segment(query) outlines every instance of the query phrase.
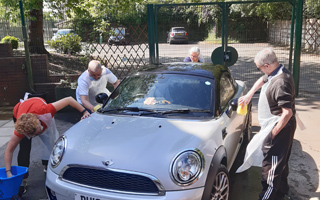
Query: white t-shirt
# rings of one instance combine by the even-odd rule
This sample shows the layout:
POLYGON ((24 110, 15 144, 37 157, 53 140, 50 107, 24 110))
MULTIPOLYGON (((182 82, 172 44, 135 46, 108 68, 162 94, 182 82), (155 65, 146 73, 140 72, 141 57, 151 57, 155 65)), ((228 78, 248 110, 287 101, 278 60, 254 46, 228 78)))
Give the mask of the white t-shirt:
POLYGON ((89 96, 89 101, 94 107, 98 104, 95 100, 95 96, 99 93, 105 93, 109 95, 111 94, 106 87, 108 82, 112 84, 113 84, 117 81, 117 77, 108 69, 103 66, 102 67, 102 71, 101 76, 99 80, 91 80, 89 74, 88 70, 82 73, 78 79, 78 85, 76 91, 76 96, 77 100, 81 105, 82 103, 80 97, 80 95, 87 96, 89 96))

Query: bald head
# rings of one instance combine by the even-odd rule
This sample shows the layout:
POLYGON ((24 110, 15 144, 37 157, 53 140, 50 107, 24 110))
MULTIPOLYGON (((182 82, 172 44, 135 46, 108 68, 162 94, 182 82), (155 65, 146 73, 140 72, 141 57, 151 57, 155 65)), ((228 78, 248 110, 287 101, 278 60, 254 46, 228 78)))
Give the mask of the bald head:
POLYGON ((101 78, 102 68, 100 62, 96 60, 93 60, 89 62, 88 69, 89 76, 96 80, 99 80, 101 78))
POLYGON ((100 62, 96 60, 93 60, 89 62, 88 66, 88 70, 95 73, 101 71, 101 66, 100 62))

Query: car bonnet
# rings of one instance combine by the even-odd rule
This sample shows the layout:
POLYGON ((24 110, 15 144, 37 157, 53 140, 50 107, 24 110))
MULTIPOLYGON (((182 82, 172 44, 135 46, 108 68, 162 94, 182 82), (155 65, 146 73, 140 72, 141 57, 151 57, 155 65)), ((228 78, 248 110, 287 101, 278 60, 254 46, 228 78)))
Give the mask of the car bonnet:
POLYGON ((197 120, 182 120, 163 118, 127 116, 104 115, 93 113, 90 118, 83 120, 74 126, 65 133, 67 140, 67 149, 61 164, 57 169, 62 168, 66 165, 74 164, 99 167, 108 168, 102 164, 105 161, 112 161, 112 165, 108 166, 109 168, 143 172, 149 174, 155 175, 160 178, 162 174, 168 177, 171 160, 179 153, 188 149, 199 149, 206 152, 211 152, 217 147, 217 143, 221 143, 220 134, 214 134, 222 131, 218 131, 220 124, 215 120, 207 120, 203 121, 197 120))

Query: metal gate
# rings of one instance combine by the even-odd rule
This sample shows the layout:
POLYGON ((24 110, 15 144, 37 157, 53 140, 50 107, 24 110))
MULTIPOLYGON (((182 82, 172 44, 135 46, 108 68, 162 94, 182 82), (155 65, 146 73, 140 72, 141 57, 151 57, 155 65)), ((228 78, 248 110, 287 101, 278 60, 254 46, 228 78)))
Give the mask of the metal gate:
POLYGON ((236 78, 246 81, 250 88, 261 74, 257 71, 253 61, 255 54, 264 47, 272 47, 275 51, 279 58, 279 61, 292 71, 296 85, 296 93, 298 96, 299 86, 300 60, 301 48, 302 12, 302 0, 277 0, 275 1, 246 1, 197 3, 167 4, 148 5, 148 25, 150 56, 150 63, 157 63, 183 61, 184 57, 188 56, 189 49, 193 46, 199 46, 201 54, 205 62, 212 62, 212 58, 217 63, 228 65, 236 78), (270 31, 273 23, 263 19, 263 15, 259 18, 244 18, 231 12, 237 9, 242 9, 242 5, 249 5, 253 7, 266 3, 279 5, 279 9, 282 9, 291 13, 290 19, 282 18, 290 21, 289 36, 289 42, 286 46, 277 44, 272 42, 273 37, 270 31), (171 27, 184 27, 188 35, 188 44, 167 44, 168 33, 171 27), (233 48, 236 49, 238 59, 234 66, 232 58, 234 58, 233 48), (211 55, 214 50, 219 51, 217 54, 211 55))

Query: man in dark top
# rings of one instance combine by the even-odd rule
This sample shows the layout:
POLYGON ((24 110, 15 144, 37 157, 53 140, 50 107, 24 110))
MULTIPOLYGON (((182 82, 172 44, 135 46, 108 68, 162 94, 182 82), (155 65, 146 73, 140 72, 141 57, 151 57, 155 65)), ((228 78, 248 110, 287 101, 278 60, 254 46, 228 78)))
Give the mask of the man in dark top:
MULTIPOLYGON (((288 161, 290 156, 294 134, 296 128, 295 109, 295 99, 294 82, 290 72, 282 65, 279 64, 276 56, 272 49, 267 48, 260 51, 256 56, 254 61, 258 70, 266 74, 259 79, 258 79, 251 89, 246 95, 239 98, 238 104, 248 104, 256 91, 261 88, 258 106, 258 116, 261 129, 259 133, 254 137, 261 137, 261 135, 265 135, 261 148, 256 151, 263 151, 262 164, 262 191, 259 195, 259 200, 276 200, 289 199, 288 194, 289 187, 288 184, 287 179, 289 171, 288 166, 288 161)), ((251 159, 260 159, 254 156, 253 155, 251 159)), ((244 163, 247 162, 246 157, 244 163)), ((249 147, 251 145, 248 145, 247 152, 249 147)))

